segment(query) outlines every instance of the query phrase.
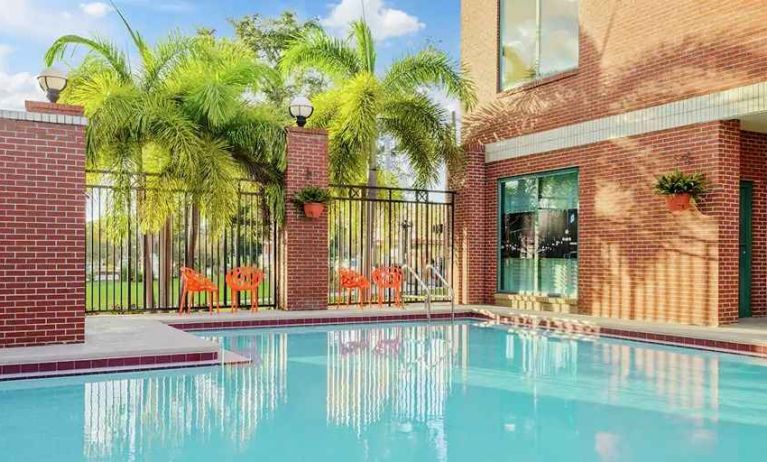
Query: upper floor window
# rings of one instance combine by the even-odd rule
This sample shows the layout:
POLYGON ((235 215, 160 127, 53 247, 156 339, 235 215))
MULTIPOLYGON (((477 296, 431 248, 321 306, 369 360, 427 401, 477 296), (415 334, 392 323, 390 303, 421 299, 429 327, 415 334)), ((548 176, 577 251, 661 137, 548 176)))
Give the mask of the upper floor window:
POLYGON ((578 19, 578 0, 500 0, 500 86, 501 90, 508 90, 523 83, 573 69, 578 67, 579 24, 578 19))

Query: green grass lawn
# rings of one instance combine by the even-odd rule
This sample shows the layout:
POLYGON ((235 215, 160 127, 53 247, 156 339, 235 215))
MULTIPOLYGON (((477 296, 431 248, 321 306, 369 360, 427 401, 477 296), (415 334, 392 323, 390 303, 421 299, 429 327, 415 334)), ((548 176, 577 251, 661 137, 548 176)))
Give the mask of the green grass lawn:
MULTIPOLYGON (((86 312, 111 311, 125 311, 129 309, 129 293, 132 310, 142 309, 144 305, 144 282, 129 283, 125 281, 86 281, 86 312)), ((259 287, 259 304, 269 303, 270 291, 269 281, 264 281, 259 287)), ((179 278, 174 278, 171 282, 172 293, 171 304, 175 306, 178 302, 180 287, 179 278)), ((159 300, 159 283, 154 281, 154 292, 155 300, 159 300)), ((225 287, 227 304, 231 303, 232 298, 230 288, 225 287)), ((205 296, 201 295, 198 302, 195 296, 195 302, 203 306, 206 302, 205 296)), ((247 294, 243 293, 240 301, 244 305, 248 303, 247 294)), ((223 274, 219 279, 219 287, 224 288, 224 279, 223 274)), ((224 303, 224 293, 223 290, 220 294, 222 306, 224 303)))

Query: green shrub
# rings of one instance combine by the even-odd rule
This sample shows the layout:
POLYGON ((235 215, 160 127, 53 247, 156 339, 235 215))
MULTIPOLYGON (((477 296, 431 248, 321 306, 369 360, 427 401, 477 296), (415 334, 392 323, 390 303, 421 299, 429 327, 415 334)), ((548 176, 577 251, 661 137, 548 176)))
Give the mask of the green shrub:
POLYGON ((298 206, 308 203, 327 203, 330 199, 330 194, 328 190, 317 187, 307 187, 294 194, 293 202, 298 206))
POLYGON ((655 191, 657 194, 666 196, 669 195, 689 193, 693 199, 697 199, 708 191, 708 184, 704 174, 699 172, 688 174, 683 173, 679 169, 675 169, 673 172, 656 177, 655 191))

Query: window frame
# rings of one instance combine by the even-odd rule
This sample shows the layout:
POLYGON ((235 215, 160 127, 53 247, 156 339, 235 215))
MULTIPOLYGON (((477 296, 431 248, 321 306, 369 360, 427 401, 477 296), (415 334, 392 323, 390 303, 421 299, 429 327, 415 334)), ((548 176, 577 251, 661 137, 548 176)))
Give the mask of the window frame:
MULTIPOLYGON (((543 177, 559 175, 575 174, 578 188, 578 222, 580 222, 580 200, 581 192, 580 188, 581 184, 579 167, 566 167, 556 169, 537 172, 533 173, 516 175, 498 178, 496 186, 496 196, 497 200, 496 215, 497 226, 496 233, 496 293, 500 294, 515 295, 528 295, 518 291, 502 290, 502 255, 501 244, 504 212, 503 187, 506 182, 522 179, 534 179, 538 181, 543 177)), ((537 293, 529 295, 536 297, 543 297, 569 299, 574 298, 569 296, 552 294, 537 293)), ((541 207, 537 203, 535 211, 536 217, 541 207)), ((578 287, 576 281, 576 300, 578 296, 578 287)), ((580 239, 580 227, 579 229, 579 241, 580 239)))
MULTIPOLYGON (((546 83, 553 80, 558 80, 559 76, 576 72, 580 67, 580 61, 581 57, 580 48, 580 32, 581 28, 580 19, 580 12, 581 0, 578 0, 577 30, 578 46, 578 54, 575 66, 543 75, 539 75, 529 80, 519 82, 508 88, 504 88, 503 79, 502 52, 503 54, 504 5, 508 0, 497 0, 497 43, 496 66, 497 70, 496 81, 496 89, 497 93, 513 92, 522 88, 529 86, 535 86, 540 83, 546 83)), ((535 0, 539 6, 544 0, 535 0)), ((538 65, 540 68, 540 56, 538 56, 538 65)), ((541 24, 536 25, 540 30, 541 24)))

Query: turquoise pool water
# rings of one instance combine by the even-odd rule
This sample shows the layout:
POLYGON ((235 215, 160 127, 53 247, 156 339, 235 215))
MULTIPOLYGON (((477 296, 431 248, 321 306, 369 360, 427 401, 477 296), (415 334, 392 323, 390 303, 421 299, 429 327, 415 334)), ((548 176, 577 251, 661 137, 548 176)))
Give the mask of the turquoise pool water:
POLYGON ((413 324, 270 330, 243 330, 200 334, 255 360, 251 366, 217 367, 49 379, 0 383, 0 460, 5 461, 469 461, 539 460, 544 461, 646 461, 763 460, 767 443, 767 362, 743 357, 601 339, 596 341, 458 322, 428 326, 413 324))

